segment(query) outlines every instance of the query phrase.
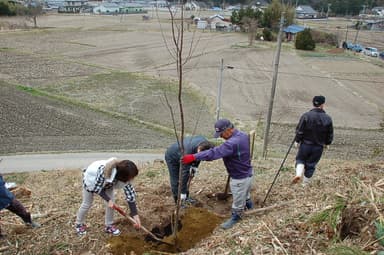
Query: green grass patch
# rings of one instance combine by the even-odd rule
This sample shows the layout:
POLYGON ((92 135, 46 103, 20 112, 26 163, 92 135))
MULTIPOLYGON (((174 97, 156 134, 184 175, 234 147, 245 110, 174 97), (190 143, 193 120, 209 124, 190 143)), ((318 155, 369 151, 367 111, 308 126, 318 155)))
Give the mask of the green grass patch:
MULTIPOLYGON (((329 225, 329 227, 335 232, 333 233, 337 233, 337 226, 341 219, 341 215, 343 211, 346 206, 346 202, 343 199, 339 198, 335 201, 335 205, 320 212, 311 217, 309 220, 310 223, 319 224, 325 223, 329 225)), ((335 235, 336 239, 337 238, 339 237, 335 235)))
POLYGON ((364 251, 357 247, 342 245, 339 245, 332 247, 329 249, 327 254, 332 255, 369 255, 370 253, 364 251))
POLYGON ((376 231, 375 236, 379 241, 379 242, 383 247, 384 245, 384 222, 380 221, 376 221, 375 223, 376 231))
MULTIPOLYGON (((180 120, 178 101, 178 87, 175 81, 167 80, 161 80, 142 74, 114 71, 95 74, 83 77, 77 77, 63 81, 63 79, 55 84, 42 85, 36 89, 28 86, 16 85, 17 89, 21 90, 36 96, 44 96, 70 104, 107 114, 113 117, 128 120, 140 125, 144 125, 152 129, 168 135, 174 134, 171 114, 166 102, 167 98, 172 108, 176 122, 176 127, 180 127, 180 120)), ((205 124, 205 130, 209 130, 209 136, 212 135, 211 127, 213 108, 206 102, 212 102, 203 96, 196 90, 184 83, 182 97, 184 108, 185 130, 186 134, 190 134, 194 133, 195 123, 199 117, 199 125, 198 132, 204 135, 204 128, 200 127, 205 124)))
POLYGON ((173 130, 163 126, 154 123, 148 122, 132 117, 116 112, 114 112, 95 107, 85 102, 77 101, 65 96, 57 95, 39 89, 33 88, 27 86, 17 85, 16 88, 23 91, 27 92, 35 96, 42 96, 60 101, 77 106, 88 109, 94 111, 103 113, 113 117, 118 118, 124 119, 138 124, 143 125, 166 134, 173 134, 173 130))
POLYGON ((0 52, 7 52, 16 50, 16 48, 1 47, 0 48, 0 52))
POLYGON ((308 51, 309 52, 300 51, 299 54, 300 56, 305 57, 314 57, 318 58, 334 56, 333 54, 329 54, 324 52, 308 51))
POLYGON ((27 173, 17 173, 15 174, 5 174, 4 177, 5 182, 14 182, 19 185, 24 184, 25 180, 28 178, 29 174, 27 173))
POLYGON ((72 41, 69 41, 65 43, 79 45, 83 46, 92 47, 98 47, 95 45, 84 43, 76 42, 72 41))
POLYGON ((151 179, 155 178, 155 177, 159 176, 159 172, 157 171, 148 171, 147 173, 146 171, 146 175, 145 173, 146 177, 147 177, 151 179))

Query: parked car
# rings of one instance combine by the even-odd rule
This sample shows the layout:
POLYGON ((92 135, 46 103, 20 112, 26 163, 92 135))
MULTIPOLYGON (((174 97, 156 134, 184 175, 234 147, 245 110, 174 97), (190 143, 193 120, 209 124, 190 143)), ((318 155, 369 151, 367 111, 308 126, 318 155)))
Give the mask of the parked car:
POLYGON ((350 42, 346 42, 344 41, 342 45, 343 48, 346 49, 351 50, 354 45, 352 45, 354 44, 350 42))
POLYGON ((379 53, 377 49, 372 47, 366 47, 363 51, 364 55, 366 55, 374 57, 378 57, 379 53))
POLYGON ((351 49, 353 51, 358 52, 362 52, 364 48, 359 44, 354 44, 351 49))
POLYGON ((384 51, 380 53, 379 56, 380 58, 384 60, 384 51))

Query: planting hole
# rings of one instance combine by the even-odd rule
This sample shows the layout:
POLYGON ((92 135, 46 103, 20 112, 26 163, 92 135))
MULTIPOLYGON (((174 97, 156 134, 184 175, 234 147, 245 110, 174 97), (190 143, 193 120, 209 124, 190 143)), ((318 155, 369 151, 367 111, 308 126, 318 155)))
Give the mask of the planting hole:
MULTIPOLYGON (((181 216, 181 222, 177 236, 177 244, 172 246, 153 241, 153 239, 139 234, 136 235, 132 234, 124 234, 120 236, 110 238, 108 244, 113 254, 121 255, 134 253, 140 255, 151 251, 174 252, 183 252, 188 250, 194 246, 194 245, 210 235, 217 226, 221 223, 223 219, 215 214, 203 208, 191 207, 185 210, 185 211, 181 216)), ((171 230, 171 223, 168 222, 162 226, 157 226, 151 230, 153 233, 167 243, 175 243, 174 236, 171 230)))

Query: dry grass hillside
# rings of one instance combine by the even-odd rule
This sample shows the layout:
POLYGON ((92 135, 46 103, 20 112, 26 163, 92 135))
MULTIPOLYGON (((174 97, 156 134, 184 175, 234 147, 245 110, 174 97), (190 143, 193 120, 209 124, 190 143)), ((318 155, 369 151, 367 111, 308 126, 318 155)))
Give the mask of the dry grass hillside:
MULTIPOLYGON (((241 223, 230 230, 224 231, 218 228, 200 240, 195 240, 184 254, 377 254, 384 249, 383 201, 384 181, 383 177, 384 167, 383 162, 360 162, 323 159, 320 163, 312 183, 309 187, 295 186, 290 183, 293 173, 293 155, 291 155, 267 201, 265 206, 281 205, 280 207, 257 214, 246 215, 241 223)), ((104 206, 98 197, 88 216, 89 231, 85 237, 78 237, 74 230, 74 219, 81 200, 81 170, 72 171, 56 171, 15 174, 5 176, 6 181, 14 181, 23 187, 32 190, 31 197, 20 195, 20 199, 43 226, 38 229, 30 229, 22 225, 20 219, 5 210, 2 211, 2 230, 9 236, 1 243, 3 254, 164 254, 164 247, 147 244, 144 240, 144 234, 134 230, 127 220, 118 215, 114 218, 124 235, 112 238, 102 232, 104 218, 104 206), (137 247, 127 244, 125 249, 115 245, 119 238, 140 241, 141 245, 137 247), (149 245, 144 252, 142 243, 149 245)), ((141 166, 140 173, 134 183, 138 193, 138 205, 143 225, 150 229, 168 222, 174 208, 171 198, 167 171, 164 163, 159 162, 141 166)), ((223 192, 226 175, 223 165, 219 161, 210 163, 204 162, 197 177, 192 182, 190 194, 199 201, 198 206, 216 215, 229 215, 231 201, 218 201, 208 195, 217 192, 223 192)), ((254 162, 255 178, 252 194, 259 209, 280 163, 279 159, 254 162)), ((118 192, 117 204, 126 208, 122 192, 118 192)), ((210 225, 201 219, 196 224, 200 230, 210 225)))

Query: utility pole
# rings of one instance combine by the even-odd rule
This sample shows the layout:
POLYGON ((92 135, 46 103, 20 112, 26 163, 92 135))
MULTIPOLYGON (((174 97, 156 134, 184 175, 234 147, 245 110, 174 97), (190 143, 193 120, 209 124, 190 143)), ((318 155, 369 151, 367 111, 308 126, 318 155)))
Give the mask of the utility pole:
POLYGON ((346 26, 345 42, 347 42, 348 32, 348 23, 346 26))
POLYGON ((281 48, 282 40, 282 36, 284 20, 285 12, 282 12, 280 22, 279 32, 278 35, 277 48, 274 60, 274 70, 272 82, 271 94, 269 104, 268 113, 265 128, 264 134, 263 153, 263 157, 266 158, 267 154, 267 150, 269 137, 269 133, 270 127, 273 108, 274 99, 276 87, 278 72, 279 63, 281 48))
POLYGON ((354 44, 356 44, 358 38, 359 30, 360 32, 361 22, 362 22, 361 19, 360 19, 357 24, 357 30, 354 40, 354 44))
POLYGON ((218 120, 220 116, 221 99, 222 87, 223 69, 224 71, 223 59, 221 59, 220 73, 219 78, 218 86, 217 97, 216 104, 217 102, 216 109, 216 120, 218 120))
MULTIPOLYGON (((223 74, 224 66, 224 62, 222 58, 221 60, 220 71, 218 85, 217 97, 216 104, 216 119, 217 121, 220 117, 221 100, 222 88, 223 74)), ((232 66, 226 65, 225 67, 228 69, 234 69, 234 67, 232 66)))

